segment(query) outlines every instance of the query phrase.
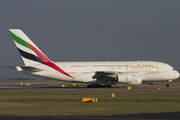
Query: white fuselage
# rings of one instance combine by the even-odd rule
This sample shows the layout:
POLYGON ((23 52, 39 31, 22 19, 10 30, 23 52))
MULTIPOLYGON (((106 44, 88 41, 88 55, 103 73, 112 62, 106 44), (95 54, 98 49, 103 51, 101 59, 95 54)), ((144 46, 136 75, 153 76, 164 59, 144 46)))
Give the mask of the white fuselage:
POLYGON ((141 76, 143 81, 160 81, 171 80, 175 79, 179 77, 179 73, 175 70, 173 70, 173 67, 165 63, 160 62, 148 61, 128 61, 121 62, 117 61, 113 62, 108 62, 110 61, 104 62, 105 61, 101 62, 56 62, 55 64, 67 73, 73 77, 70 77, 58 72, 55 70, 45 65, 40 64, 35 66, 36 68, 45 69, 44 71, 37 72, 31 73, 27 73, 30 74, 53 79, 71 82, 84 82, 89 83, 96 82, 96 80, 91 77, 94 76, 96 71, 108 71, 119 72, 125 74, 131 74, 137 76, 141 76))
MULTIPOLYGON (((22 30, 18 29, 9 29, 9 30, 18 49, 23 60, 25 65, 16 67, 15 70, 18 71, 33 75, 59 80, 71 82, 80 82, 91 83, 98 86, 98 84, 105 84, 110 87, 112 83, 113 84, 119 83, 136 84, 141 84, 143 80, 144 81, 160 81, 171 80, 175 79, 179 77, 179 73, 175 70, 169 65, 161 62, 147 61, 127 61, 121 62, 117 61, 111 62, 107 61, 107 62, 102 61, 100 62, 53 62, 49 59, 47 57, 26 35, 22 30)), ((86 86, 88 87, 92 87, 91 84, 90 86, 86 86)))

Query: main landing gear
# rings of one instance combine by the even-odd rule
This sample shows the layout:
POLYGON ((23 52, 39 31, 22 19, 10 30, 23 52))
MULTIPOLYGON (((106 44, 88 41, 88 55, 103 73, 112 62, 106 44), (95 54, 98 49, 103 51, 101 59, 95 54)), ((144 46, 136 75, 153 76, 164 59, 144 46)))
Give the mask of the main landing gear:
POLYGON ((87 85, 87 88, 111 88, 113 86, 109 85, 104 85, 94 84, 90 84, 92 85, 87 85))

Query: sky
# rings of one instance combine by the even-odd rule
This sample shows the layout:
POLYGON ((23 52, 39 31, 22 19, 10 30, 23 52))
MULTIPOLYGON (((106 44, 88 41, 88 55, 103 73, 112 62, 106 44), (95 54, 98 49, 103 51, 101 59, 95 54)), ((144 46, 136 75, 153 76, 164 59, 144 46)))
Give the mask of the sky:
POLYGON ((24 65, 19 53, 14 43, 11 35, 8 29, 21 29, 46 55, 50 60, 62 62, 83 61, 134 61, 139 60, 154 61, 158 61, 170 64, 173 67, 180 72, 180 53, 179 55, 180 47, 180 0, 0 0, 0 36, 1 40, 0 49, 0 79, 17 78, 37 78, 23 73, 16 72, 12 69, 3 68, 2 66, 13 66, 24 65))

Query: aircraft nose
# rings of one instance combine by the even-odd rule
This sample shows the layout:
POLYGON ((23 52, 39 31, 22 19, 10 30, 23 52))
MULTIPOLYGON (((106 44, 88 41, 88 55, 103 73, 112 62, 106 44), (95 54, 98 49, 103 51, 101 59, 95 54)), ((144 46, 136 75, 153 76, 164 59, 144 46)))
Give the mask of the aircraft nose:
POLYGON ((180 76, 179 72, 175 70, 173 72, 175 79, 179 78, 180 76))

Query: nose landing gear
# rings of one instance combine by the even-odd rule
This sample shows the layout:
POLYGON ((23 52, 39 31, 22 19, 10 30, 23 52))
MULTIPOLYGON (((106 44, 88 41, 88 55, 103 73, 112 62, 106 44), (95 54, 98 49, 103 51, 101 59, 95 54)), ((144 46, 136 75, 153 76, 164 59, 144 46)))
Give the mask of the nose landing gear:
POLYGON ((171 86, 170 83, 171 82, 173 81, 171 80, 167 80, 167 82, 166 87, 170 87, 171 86))
POLYGON ((168 82, 166 85, 166 87, 170 87, 171 86, 168 82))

